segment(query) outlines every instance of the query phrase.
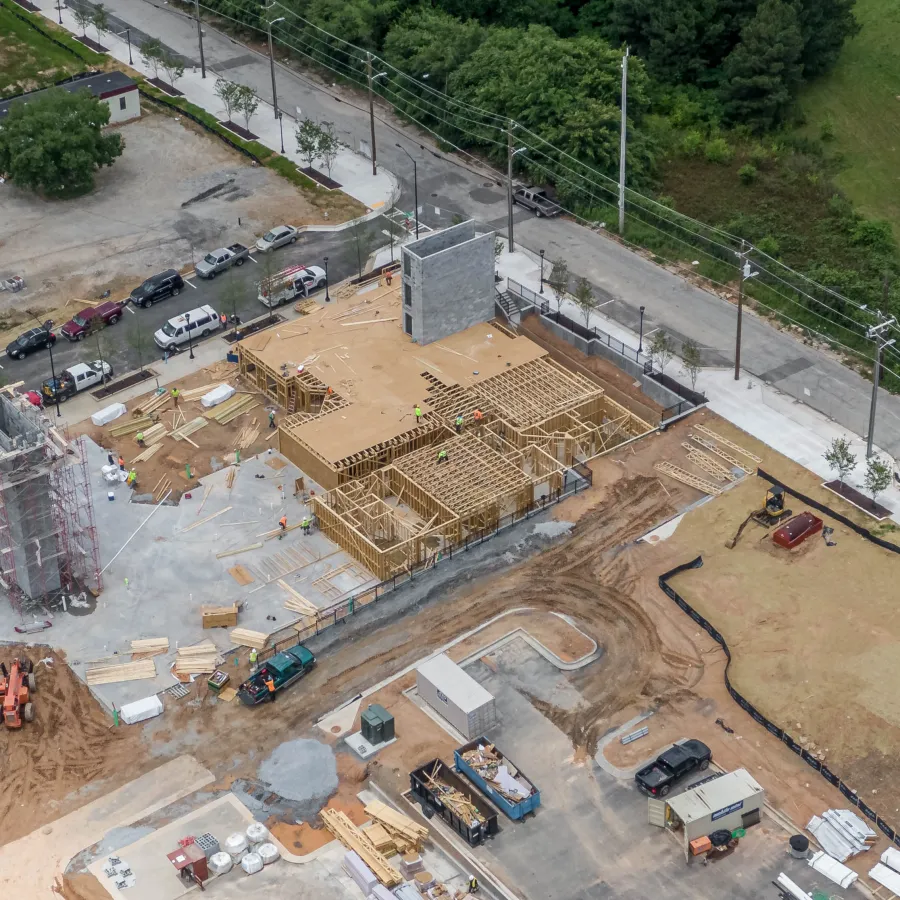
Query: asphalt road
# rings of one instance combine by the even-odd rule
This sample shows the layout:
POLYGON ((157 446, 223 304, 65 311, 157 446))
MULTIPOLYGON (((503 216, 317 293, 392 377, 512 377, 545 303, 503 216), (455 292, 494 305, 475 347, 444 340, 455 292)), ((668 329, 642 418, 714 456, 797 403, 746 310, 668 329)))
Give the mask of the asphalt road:
MULTIPOLYGON (((75 363, 102 358, 120 375, 161 359, 163 354, 153 341, 153 333, 170 318, 208 303, 218 312, 232 313, 232 293, 236 301, 237 315, 245 322, 265 314, 268 308, 259 302, 257 284, 263 274, 265 262, 260 263, 261 255, 254 254, 249 262, 220 274, 210 281, 193 277, 186 279, 186 286, 178 296, 165 299, 146 309, 136 308, 129 304, 119 322, 99 332, 99 349, 97 334, 79 342, 71 342, 59 335, 53 351, 53 361, 57 372, 75 363), (131 335, 142 331, 145 347, 143 361, 131 335)), ((301 235, 296 244, 273 251, 272 262, 276 272, 293 264, 319 265, 324 268, 323 257, 328 256, 329 281, 333 284, 358 274, 358 257, 355 239, 344 234, 318 232, 301 235)), ((25 381, 24 389, 37 389, 51 371, 48 351, 38 351, 19 361, 3 357, 3 374, 8 382, 25 381)), ((380 217, 366 224, 366 229, 371 247, 387 245, 388 239, 381 232, 386 226, 380 217)), ((360 254, 364 265, 366 253, 363 245, 360 254)), ((55 323, 57 331, 63 322, 55 323)))
MULTIPOLYGON (((543 247, 550 259, 562 254, 574 275, 587 277, 609 302, 603 312, 635 331, 639 307, 645 306, 645 333, 661 328, 680 338, 692 338, 703 348, 706 365, 732 364, 736 312, 731 304, 682 280, 601 234, 564 219, 535 219, 524 210, 516 210, 517 241, 535 252, 543 247)), ((502 177, 468 160, 439 153, 430 139, 402 123, 382 108, 376 128, 377 161, 395 174, 403 187, 398 207, 413 210, 412 164, 404 149, 417 160, 418 202, 422 222, 448 225, 454 214, 468 216, 506 233, 506 204, 502 177)), ((815 409, 857 434, 866 435, 871 383, 839 363, 831 356, 750 316, 745 317, 742 370, 815 409)), ((369 140, 369 121, 365 95, 277 65, 279 105, 289 113, 334 122, 339 138, 355 149, 369 140)), ((197 53, 195 20, 157 0, 107 0, 105 6, 118 22, 159 38, 169 49, 196 63, 197 53)), ((219 74, 254 88, 263 100, 271 100, 270 64, 265 56, 206 25, 204 43, 209 78, 219 74)), ((900 458, 900 398, 880 391, 876 443, 900 458)))

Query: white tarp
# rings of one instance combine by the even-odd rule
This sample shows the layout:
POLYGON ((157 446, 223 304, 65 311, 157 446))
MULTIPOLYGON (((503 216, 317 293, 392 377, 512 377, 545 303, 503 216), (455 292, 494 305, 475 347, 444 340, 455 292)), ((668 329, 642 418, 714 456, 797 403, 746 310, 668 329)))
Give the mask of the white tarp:
POLYGON ((858 874, 822 851, 818 851, 808 860, 808 865, 841 887, 846 888, 853 884, 858 878, 858 874))
POLYGON ((105 425, 124 415, 127 411, 126 405, 119 403, 113 403, 91 415, 91 419, 94 425, 99 426, 105 425))
POLYGON ((869 877, 885 887, 894 894, 900 896, 900 875, 889 867, 879 863, 874 866, 869 872, 869 877))
POLYGON ((235 388, 227 384, 222 384, 201 397, 201 404, 207 408, 213 407, 227 400, 236 393, 235 388))
POLYGON ((395 900, 395 895, 387 888, 380 884, 376 884, 369 896, 369 900, 395 900))
POLYGON ((163 705, 160 699, 156 694, 151 696, 125 705, 120 708, 120 720, 126 724, 134 724, 159 715, 163 712, 163 705))
POLYGON ((367 897, 370 892, 379 881, 359 855, 354 851, 350 851, 344 855, 343 866, 354 882, 367 897))
POLYGON ((502 765, 498 767, 497 774, 494 780, 500 787, 505 792, 527 799, 530 795, 530 790, 523 786, 524 785, 510 774, 506 765, 502 765))
POLYGON ((881 862, 898 872, 900 872, 900 851, 892 847, 888 847, 881 855, 881 862))
POLYGON ((797 900, 812 900, 811 895, 804 891, 789 878, 784 873, 780 873, 776 880, 779 886, 797 900))

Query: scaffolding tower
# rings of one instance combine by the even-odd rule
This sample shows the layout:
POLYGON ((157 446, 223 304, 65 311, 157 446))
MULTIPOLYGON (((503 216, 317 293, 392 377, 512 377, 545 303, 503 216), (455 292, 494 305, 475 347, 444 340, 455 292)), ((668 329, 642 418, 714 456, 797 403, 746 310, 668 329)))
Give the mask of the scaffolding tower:
POLYGON ((23 397, 0 392, 0 586, 7 592, 12 606, 19 618, 34 608, 56 606, 65 594, 76 594, 88 590, 97 593, 102 589, 97 534, 94 518, 92 492, 83 438, 72 442, 65 430, 54 427, 49 419, 23 397))

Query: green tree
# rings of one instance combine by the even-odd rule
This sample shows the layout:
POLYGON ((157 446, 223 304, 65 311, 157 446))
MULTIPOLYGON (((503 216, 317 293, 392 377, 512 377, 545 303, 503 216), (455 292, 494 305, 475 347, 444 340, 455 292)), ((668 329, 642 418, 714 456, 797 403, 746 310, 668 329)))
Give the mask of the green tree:
POLYGON ((93 12, 91 8, 86 5, 79 4, 72 7, 72 11, 76 24, 82 31, 82 36, 86 38, 86 28, 93 23, 93 12))
POLYGON ((246 131, 249 131, 249 126, 250 120, 257 110, 259 103, 259 99, 255 91, 251 87, 243 85, 237 85, 237 89, 234 92, 235 101, 234 106, 235 110, 244 118, 246 131))
POLYGON ((852 453, 850 441, 845 438, 834 438, 823 455, 825 460, 838 477, 840 484, 843 485, 845 478, 852 472, 856 465, 857 459, 856 455, 852 453))
POLYGON ((158 79, 164 52, 161 42, 155 38, 149 38, 141 44, 140 49, 142 62, 153 71, 153 77, 158 79))
POLYGON ((319 155, 319 149, 322 131, 318 124, 309 118, 305 118, 296 125, 295 134, 298 154, 306 162, 308 167, 312 168, 319 155))
POLYGON ((62 197, 86 193, 94 187, 94 171, 103 166, 110 166, 123 153, 124 141, 119 133, 103 134, 103 128, 110 121, 109 105, 85 91, 70 93, 61 89, 52 89, 44 95, 26 104, 13 104, 0 130, 0 171, 7 172, 20 187, 62 197))
POLYGON ((769 130, 782 121, 791 104, 793 95, 801 80, 803 43, 796 6, 783 0, 762 0, 755 17, 742 29, 740 43, 725 61, 723 68, 722 99, 727 117, 731 122, 741 124, 759 132, 769 130))
POLYGON ((223 78, 218 78, 215 84, 214 93, 222 103, 225 110, 226 117, 226 121, 232 121, 233 114, 240 111, 239 107, 241 86, 234 82, 231 82, 223 78))
MULTIPOLYGON (((126 331, 126 340, 133 351, 141 372, 143 373, 146 362, 150 359, 153 352, 154 344, 148 330, 143 325, 140 319, 133 327, 126 331)), ((234 283, 229 280, 228 284, 234 283)))
POLYGON ((558 312, 560 311, 561 301, 567 294, 569 281, 569 270, 567 261, 563 258, 557 258, 552 264, 550 273, 546 280, 547 283, 551 288, 557 300, 558 312))
POLYGON ((666 366, 672 358, 674 354, 674 348, 668 335, 664 331, 660 330, 655 333, 651 343, 649 353, 651 358, 659 367, 661 373, 664 373, 666 366))
POLYGON ((696 382, 702 365, 700 348, 693 340, 688 339, 683 342, 681 357, 684 371, 690 379, 692 390, 696 390, 696 382))
POLYGON ((876 502, 877 496, 890 486, 893 476, 893 469, 891 465, 885 462, 877 455, 873 455, 866 460, 865 487, 872 497, 873 507, 876 502))
POLYGON ((329 177, 331 177, 334 163, 338 154, 344 145, 337 137, 334 124, 326 121, 322 123, 318 151, 319 155, 322 159, 326 168, 329 177))
POLYGON ((856 0, 798 0, 797 6, 804 43, 802 58, 804 77, 812 78, 829 70, 836 62, 845 41, 859 32, 860 27, 852 12, 856 0))
MULTIPOLYGON (((237 329, 236 323, 238 315, 238 310, 241 299, 241 288, 237 280, 230 279, 225 282, 222 292, 221 304, 223 309, 227 309, 231 315, 235 333, 237 329)), ((264 257, 268 257, 270 261, 274 263, 271 259, 271 254, 263 254, 264 257)))
POLYGON ((91 16, 91 22, 97 34, 98 43, 102 42, 102 35, 106 33, 109 29, 109 18, 108 13, 103 3, 100 3, 95 6, 91 16))
POLYGON ((164 73, 169 84, 174 87, 176 83, 184 74, 185 68, 179 57, 167 50, 164 50, 161 58, 160 65, 164 73))
POLYGON ((584 318, 585 328, 589 327, 590 317, 593 312, 598 308, 598 302, 591 285, 587 278, 583 277, 577 281, 573 295, 575 303, 579 308, 584 318))

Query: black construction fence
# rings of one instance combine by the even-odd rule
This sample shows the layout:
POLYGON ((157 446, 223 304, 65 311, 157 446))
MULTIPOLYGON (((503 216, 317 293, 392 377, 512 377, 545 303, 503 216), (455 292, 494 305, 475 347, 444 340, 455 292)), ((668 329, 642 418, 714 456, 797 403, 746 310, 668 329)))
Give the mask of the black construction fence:
POLYGON ((272 646, 259 653, 259 660, 267 659, 284 649, 315 636, 326 629, 341 623, 370 604, 375 603, 398 588, 426 575, 430 571, 459 555, 479 546, 515 524, 532 518, 565 499, 592 486, 593 473, 585 464, 575 462, 566 472, 561 489, 543 497, 522 510, 500 518, 494 527, 470 535, 458 544, 449 546, 429 559, 367 589, 360 591, 329 608, 322 610, 314 617, 303 617, 300 622, 283 628, 272 636, 272 646))
MULTIPOLYGON (((806 762, 810 767, 841 792, 843 796, 895 844, 900 846, 900 833, 889 825, 881 816, 861 799, 858 792, 845 783, 838 775, 805 749, 784 729, 766 717, 731 684, 729 677, 729 670, 732 660, 731 652, 724 638, 714 625, 692 607, 669 583, 672 578, 686 571, 703 567, 702 555, 678 566, 659 576, 658 583, 663 592, 679 606, 694 622, 702 628, 722 647, 727 659, 724 675, 726 688, 734 701, 755 720, 806 762)), ((845 525, 864 538, 894 552, 900 552, 900 548, 875 536, 842 515, 794 490, 761 470, 757 470, 759 477, 781 487, 789 494, 845 525)))

